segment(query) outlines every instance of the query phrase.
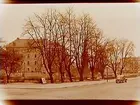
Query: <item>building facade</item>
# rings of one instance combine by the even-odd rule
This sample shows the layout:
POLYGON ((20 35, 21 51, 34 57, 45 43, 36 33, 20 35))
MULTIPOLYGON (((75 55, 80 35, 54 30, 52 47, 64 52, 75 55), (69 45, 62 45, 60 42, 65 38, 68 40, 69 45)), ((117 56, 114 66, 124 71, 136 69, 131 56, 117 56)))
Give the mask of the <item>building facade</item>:
POLYGON ((16 71, 19 72, 23 72, 27 73, 36 72, 43 72, 42 69, 42 62, 41 57, 38 50, 36 49, 31 49, 30 47, 30 43, 31 43, 34 41, 30 39, 21 39, 17 38, 17 39, 7 45, 6 44, 6 48, 7 50, 14 49, 16 51, 17 51, 21 54, 22 54, 23 57, 22 60, 21 70, 16 71))
POLYGON ((126 58, 125 60, 126 64, 124 70, 125 73, 138 73, 140 70, 140 57, 132 57, 130 58, 126 58))
MULTIPOLYGON (((8 50, 15 49, 13 50, 20 52, 18 53, 23 55, 22 60, 21 69, 17 70, 17 73, 25 74, 27 78, 28 77, 35 76, 35 78, 38 74, 38 77, 44 77, 48 78, 49 77, 47 72, 44 66, 42 57, 39 50, 38 49, 35 45, 36 45, 32 39, 21 39, 17 38, 17 39, 7 45, 6 44, 6 49, 8 50)), ((54 78, 55 79, 61 78, 60 77, 60 71, 58 70, 59 68, 59 64, 57 64, 58 63, 58 56, 62 56, 60 52, 61 52, 62 48, 62 46, 61 46, 57 43, 49 43, 49 48, 50 46, 51 52, 51 53, 47 55, 50 55, 50 58, 53 57, 53 53, 57 53, 54 51, 56 51, 59 53, 55 55, 55 60, 56 60, 54 64, 52 66, 52 70, 54 78)), ((65 70, 63 68, 64 72, 64 76, 67 77, 66 74, 67 74, 65 70)), ((47 46, 46 48, 46 52, 48 50, 49 52, 48 48, 49 49, 47 46)), ((67 54, 66 52, 63 54, 67 54)), ((59 63, 61 62, 59 60, 59 63)), ((60 60, 60 57, 59 59, 60 60)), ((49 62, 49 59, 48 60, 49 62)))

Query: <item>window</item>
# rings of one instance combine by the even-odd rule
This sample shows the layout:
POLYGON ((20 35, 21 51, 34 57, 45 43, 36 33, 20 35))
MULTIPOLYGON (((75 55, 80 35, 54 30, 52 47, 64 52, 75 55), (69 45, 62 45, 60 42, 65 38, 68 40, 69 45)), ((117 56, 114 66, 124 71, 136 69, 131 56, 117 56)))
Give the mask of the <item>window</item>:
POLYGON ((35 53, 35 57, 36 59, 36 55, 35 53))
POLYGON ((28 72, 30 70, 28 67, 28 72))
POLYGON ((28 54, 27 58, 30 58, 30 55, 28 54))
POLYGON ((37 61, 35 61, 35 66, 37 63, 37 61))
POLYGON ((36 72, 36 67, 35 70, 36 72))
POLYGON ((29 65, 29 61, 28 60, 27 65, 29 65))

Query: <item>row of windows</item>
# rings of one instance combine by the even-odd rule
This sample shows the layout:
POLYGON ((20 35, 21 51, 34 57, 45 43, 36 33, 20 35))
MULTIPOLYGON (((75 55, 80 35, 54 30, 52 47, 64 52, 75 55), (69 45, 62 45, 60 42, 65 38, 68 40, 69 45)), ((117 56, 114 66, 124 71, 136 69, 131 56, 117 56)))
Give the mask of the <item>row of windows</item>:
MULTIPOLYGON (((30 65, 30 62, 28 60, 27 65, 30 65)), ((35 61, 34 63, 36 66, 37 62, 37 61, 35 61)))
MULTIPOLYGON (((28 54, 27 58, 30 58, 30 55, 28 54)), ((36 53, 34 57, 36 58, 37 57, 36 53)))
MULTIPOLYGON (((30 68, 27 68, 27 71, 30 71, 30 68)), ((38 69, 35 68, 34 70, 36 71, 38 69)))

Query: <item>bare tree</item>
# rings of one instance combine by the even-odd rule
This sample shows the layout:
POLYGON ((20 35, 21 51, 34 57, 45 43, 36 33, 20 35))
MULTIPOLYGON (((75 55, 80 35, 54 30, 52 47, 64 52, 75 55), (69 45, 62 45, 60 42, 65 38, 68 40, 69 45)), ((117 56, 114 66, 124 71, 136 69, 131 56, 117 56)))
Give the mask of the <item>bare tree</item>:
POLYGON ((67 31, 68 29, 67 33, 68 32, 67 36, 68 40, 67 39, 68 43, 66 47, 67 51, 67 55, 65 61, 65 65, 66 71, 69 77, 69 80, 72 82, 73 81, 72 78, 71 68, 74 64, 75 61, 74 56, 73 39, 73 37, 76 33, 75 27, 77 27, 75 25, 76 21, 76 17, 73 11, 73 8, 68 8, 66 12, 67 24, 67 31))
POLYGON ((11 76, 11 74, 15 72, 21 68, 22 62, 22 55, 18 53, 15 49, 11 48, 13 49, 3 50, 2 55, 3 58, 1 62, 0 62, 2 66, 2 67, 5 71, 7 79, 7 81, 8 83, 11 76))
POLYGON ((117 76, 117 73, 121 74, 123 73, 123 69, 124 69, 126 64, 125 60, 128 56, 129 57, 133 56, 134 46, 134 45, 131 41, 125 40, 116 40, 116 39, 112 41, 113 42, 109 44, 111 45, 110 48, 110 54, 109 58, 110 66, 114 73, 115 77, 117 76))
POLYGON ((104 73, 105 69, 108 64, 109 59, 108 58, 108 48, 109 40, 104 40, 103 43, 101 43, 98 47, 98 49, 96 53, 97 53, 96 61, 97 59, 96 66, 95 64, 97 71, 98 69, 98 73, 99 71, 102 77, 103 80, 104 78, 104 73))
POLYGON ((34 44, 38 50, 39 50, 42 57, 43 63, 45 69, 49 75, 51 82, 52 84, 54 81, 53 77, 54 71, 52 70, 52 66, 54 62, 56 55, 57 45, 58 47, 57 40, 58 37, 56 36, 59 34, 58 31, 57 20, 58 22, 57 18, 57 14, 56 10, 49 9, 46 13, 41 16, 37 15, 36 13, 35 16, 33 19, 28 18, 30 19, 28 20, 26 25, 25 26, 25 30, 24 34, 28 35, 33 39, 34 43, 34 44))
POLYGON ((99 72, 96 70, 98 69, 97 65, 98 66, 99 61, 98 61, 101 55, 99 54, 103 53, 101 50, 101 46, 103 39, 102 33, 100 29, 94 29, 94 32, 92 38, 90 40, 90 46, 88 50, 89 54, 89 64, 91 75, 92 80, 96 79, 94 77, 95 72, 99 72))
POLYGON ((93 34, 93 30, 94 32, 95 25, 93 21, 89 15, 87 14, 83 14, 85 15, 82 15, 79 19, 77 24, 75 24, 76 28, 75 26, 75 36, 73 37, 74 41, 73 39, 74 52, 75 50, 74 55, 76 64, 78 72, 80 77, 80 81, 83 81, 84 77, 84 71, 87 70, 88 66, 88 56, 89 40, 90 38, 93 34))
POLYGON ((120 67, 121 65, 120 72, 120 76, 122 74, 124 69, 127 62, 125 62, 125 60, 127 57, 131 57, 135 54, 133 53, 134 51, 134 45, 131 41, 127 40, 121 40, 120 43, 120 58, 121 56, 120 61, 120 67))
POLYGON ((67 36, 68 33, 67 30, 68 32, 67 27, 67 19, 65 15, 66 14, 60 13, 59 14, 58 21, 57 25, 58 23, 58 29, 59 33, 58 37, 59 36, 58 40, 57 40, 60 45, 61 46, 57 52, 57 59, 59 72, 60 74, 61 82, 64 82, 64 78, 65 70, 64 71, 65 67, 64 69, 65 65, 66 53, 66 49, 68 37, 67 36))
POLYGON ((76 33, 75 32, 75 24, 77 20, 76 19, 75 15, 73 11, 73 8, 68 8, 65 13, 61 14, 63 13, 60 13, 60 19, 61 17, 60 21, 61 20, 60 22, 62 26, 62 23, 64 27, 60 26, 61 29, 59 30, 62 30, 63 34, 62 32, 60 39, 61 37, 61 46, 63 46, 62 53, 61 51, 62 55, 61 53, 63 59, 62 60, 60 63, 60 64, 64 63, 65 69, 68 75, 69 79, 72 83, 73 80, 72 79, 71 67, 74 63, 74 59, 75 60, 73 55, 74 51, 73 46, 72 40, 73 42, 73 37, 76 33), (62 21, 63 19, 63 23, 62 21))
POLYGON ((120 56, 119 58, 120 53, 120 49, 119 45, 118 40, 115 39, 113 40, 109 43, 109 62, 108 66, 113 70, 115 77, 117 77, 117 71, 118 71, 120 56))

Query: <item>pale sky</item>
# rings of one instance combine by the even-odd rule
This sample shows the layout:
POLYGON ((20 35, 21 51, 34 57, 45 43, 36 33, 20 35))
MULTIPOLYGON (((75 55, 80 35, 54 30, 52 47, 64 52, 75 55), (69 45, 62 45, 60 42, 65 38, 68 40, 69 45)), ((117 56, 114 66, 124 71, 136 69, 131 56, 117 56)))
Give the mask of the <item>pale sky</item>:
POLYGON ((105 4, 101 3, 95 4, 97 3, 92 4, 84 3, 78 4, 74 4, 70 3, 72 4, 41 4, 43 5, 35 4, 0 4, 0 37, 2 37, 5 41, 10 42, 14 40, 18 37, 20 37, 20 36, 23 31, 23 29, 22 28, 25 23, 25 21, 28 17, 33 16, 33 13, 43 13, 48 8, 53 8, 61 10, 59 11, 64 11, 67 7, 71 7, 71 5, 74 9, 76 14, 78 15, 81 13, 89 13, 97 23, 98 27, 102 29, 106 37, 115 38, 123 38, 131 40, 135 45, 135 54, 136 56, 140 56, 140 3, 134 4, 135 3, 124 4, 126 3, 118 4, 117 3, 111 4, 105 4))

